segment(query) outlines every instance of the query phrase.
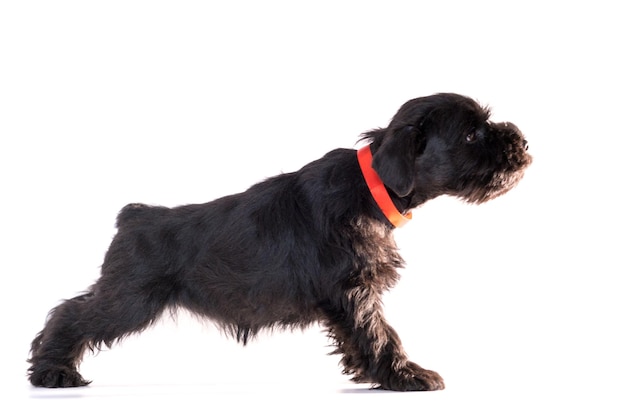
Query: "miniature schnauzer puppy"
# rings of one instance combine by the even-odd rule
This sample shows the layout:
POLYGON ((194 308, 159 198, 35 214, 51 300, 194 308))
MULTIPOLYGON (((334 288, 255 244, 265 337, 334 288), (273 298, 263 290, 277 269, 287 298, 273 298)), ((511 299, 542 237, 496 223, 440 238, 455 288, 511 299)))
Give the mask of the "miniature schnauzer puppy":
POLYGON ((396 333, 383 317, 381 296, 399 280, 398 269, 404 266, 392 236, 394 228, 410 220, 411 210, 441 195, 451 195, 471 203, 482 203, 503 194, 516 185, 531 162, 525 138, 515 124, 490 122, 490 112, 466 96, 444 93, 410 100, 401 107, 388 126, 363 133, 361 150, 337 149, 293 173, 282 174, 252 186, 247 191, 205 203, 170 208, 133 203, 123 208, 117 218, 117 232, 105 256, 100 277, 85 293, 62 303, 52 310, 43 329, 32 342, 29 375, 32 385, 46 387, 79 387, 89 383, 77 371, 84 352, 109 345, 132 333, 141 332, 157 320, 165 310, 183 308, 211 320, 244 344, 265 328, 303 328, 316 321, 326 328, 346 374, 383 389, 402 391, 444 389, 441 376, 409 360, 396 333))

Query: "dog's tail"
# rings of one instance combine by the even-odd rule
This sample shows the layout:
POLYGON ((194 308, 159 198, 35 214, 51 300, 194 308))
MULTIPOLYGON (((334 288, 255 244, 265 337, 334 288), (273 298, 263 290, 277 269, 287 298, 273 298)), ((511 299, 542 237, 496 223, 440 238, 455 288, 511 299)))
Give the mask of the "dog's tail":
POLYGON ((151 206, 146 204, 136 203, 125 205, 122 209, 118 215, 116 225, 119 228, 125 225, 138 220, 145 219, 149 214, 151 215, 156 214, 157 211, 162 210, 168 210, 164 207, 155 206, 151 206))

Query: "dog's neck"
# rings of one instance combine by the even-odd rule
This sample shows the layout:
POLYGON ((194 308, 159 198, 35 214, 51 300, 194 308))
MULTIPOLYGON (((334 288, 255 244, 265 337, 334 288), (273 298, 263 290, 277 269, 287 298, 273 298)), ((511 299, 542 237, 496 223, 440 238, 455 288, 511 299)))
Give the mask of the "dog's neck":
POLYGON ((410 211, 405 214, 401 213, 394 204, 384 184, 377 173, 372 167, 372 155, 369 144, 357 151, 357 156, 361 170, 371 194, 379 208, 391 224, 395 227, 399 227, 405 224, 410 220, 412 216, 410 211))

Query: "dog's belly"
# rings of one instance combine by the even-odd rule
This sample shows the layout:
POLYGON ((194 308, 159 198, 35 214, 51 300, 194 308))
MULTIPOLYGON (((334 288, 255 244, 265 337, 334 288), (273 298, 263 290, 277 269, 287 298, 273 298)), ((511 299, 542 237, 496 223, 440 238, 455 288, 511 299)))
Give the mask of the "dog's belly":
POLYGON ((193 310, 218 321, 234 325, 257 328, 278 325, 292 326, 306 325, 318 318, 316 302, 306 278, 289 273, 288 268, 276 267, 272 270, 250 268, 251 262, 230 268, 221 261, 205 263, 188 277, 183 303, 190 304, 193 310))

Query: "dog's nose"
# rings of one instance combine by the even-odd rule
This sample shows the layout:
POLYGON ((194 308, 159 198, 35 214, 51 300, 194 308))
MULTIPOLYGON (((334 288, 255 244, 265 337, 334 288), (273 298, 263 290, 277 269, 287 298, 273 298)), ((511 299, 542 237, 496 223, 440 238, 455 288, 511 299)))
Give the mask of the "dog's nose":
POLYGON ((523 139, 522 141, 522 145, 525 151, 528 151, 528 144, 527 140, 523 139))

